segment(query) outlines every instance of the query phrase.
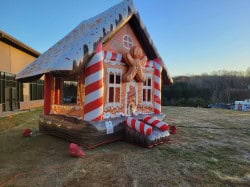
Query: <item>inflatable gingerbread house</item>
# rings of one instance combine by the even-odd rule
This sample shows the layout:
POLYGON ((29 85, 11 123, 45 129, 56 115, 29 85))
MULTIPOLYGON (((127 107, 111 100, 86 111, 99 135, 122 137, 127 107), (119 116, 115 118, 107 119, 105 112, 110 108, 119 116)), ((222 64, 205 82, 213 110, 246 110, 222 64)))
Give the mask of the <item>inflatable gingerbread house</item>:
POLYGON ((125 139, 133 143, 141 144, 149 147, 165 141, 169 135, 167 131, 167 124, 162 121, 164 115, 161 111, 161 88, 162 84, 168 85, 173 83, 168 71, 150 37, 132 1, 130 0, 124 0, 119 4, 94 17, 82 22, 73 30, 17 75, 16 79, 25 82, 37 79, 44 75, 44 112, 40 117, 39 125, 40 131, 57 136, 90 148, 119 139, 125 139))

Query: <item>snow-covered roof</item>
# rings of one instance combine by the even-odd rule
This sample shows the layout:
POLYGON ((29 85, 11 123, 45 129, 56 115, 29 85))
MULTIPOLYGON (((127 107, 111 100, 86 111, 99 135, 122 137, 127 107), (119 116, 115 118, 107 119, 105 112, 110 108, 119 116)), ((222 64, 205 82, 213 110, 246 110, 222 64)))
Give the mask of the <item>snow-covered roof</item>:
POLYGON ((29 65, 19 73, 17 74, 16 79, 28 81, 32 78, 37 77, 49 72, 64 71, 70 71, 79 66, 86 63, 88 57, 95 52, 96 47, 98 42, 103 42, 111 35, 115 33, 117 29, 134 17, 133 18, 135 26, 143 31, 141 35, 142 40, 147 40, 147 48, 149 48, 148 53, 153 53, 153 58, 160 58, 156 48, 155 48, 153 43, 134 5, 132 0, 123 0, 122 2, 114 6, 100 14, 96 16, 84 21, 63 38, 41 55, 32 63, 29 65))

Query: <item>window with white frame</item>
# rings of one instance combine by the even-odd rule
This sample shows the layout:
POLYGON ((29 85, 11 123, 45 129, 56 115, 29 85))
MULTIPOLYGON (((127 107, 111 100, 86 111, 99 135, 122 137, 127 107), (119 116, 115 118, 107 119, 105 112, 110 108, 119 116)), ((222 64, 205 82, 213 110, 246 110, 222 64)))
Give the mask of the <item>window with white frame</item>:
POLYGON ((152 78, 151 74, 148 74, 146 77, 146 81, 144 82, 143 89, 143 102, 151 102, 152 100, 152 78))
POLYGON ((118 69, 108 68, 108 88, 107 99, 108 103, 120 103, 121 101, 121 87, 122 75, 122 71, 118 69))

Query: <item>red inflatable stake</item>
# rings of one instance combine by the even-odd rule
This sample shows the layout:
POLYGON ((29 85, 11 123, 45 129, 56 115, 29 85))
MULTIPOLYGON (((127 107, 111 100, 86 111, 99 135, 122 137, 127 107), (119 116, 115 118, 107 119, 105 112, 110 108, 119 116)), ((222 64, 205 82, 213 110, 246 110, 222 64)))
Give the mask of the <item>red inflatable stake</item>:
POLYGON ((170 128, 170 133, 173 134, 177 134, 177 129, 175 125, 171 125, 170 128))
POLYGON ((32 135, 32 130, 30 129, 24 129, 23 132, 23 137, 31 137, 32 135))
POLYGON ((83 150, 82 151, 81 147, 74 143, 71 143, 69 147, 69 154, 72 156, 78 157, 82 157, 86 155, 85 154, 83 150))

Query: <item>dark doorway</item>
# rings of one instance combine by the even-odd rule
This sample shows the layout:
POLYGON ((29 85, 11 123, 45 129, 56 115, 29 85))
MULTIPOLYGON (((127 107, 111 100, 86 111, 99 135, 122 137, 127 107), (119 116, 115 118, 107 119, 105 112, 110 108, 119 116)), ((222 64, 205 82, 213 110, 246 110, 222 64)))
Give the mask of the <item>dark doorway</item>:
POLYGON ((12 111, 18 109, 17 96, 17 91, 15 87, 6 87, 5 90, 5 111, 12 111))
POLYGON ((15 74, 13 74, 5 72, 0 72, 0 103, 2 106, 2 111, 12 111, 17 109, 20 107, 19 104, 20 101, 23 101, 23 84, 16 81, 15 78, 15 74))

